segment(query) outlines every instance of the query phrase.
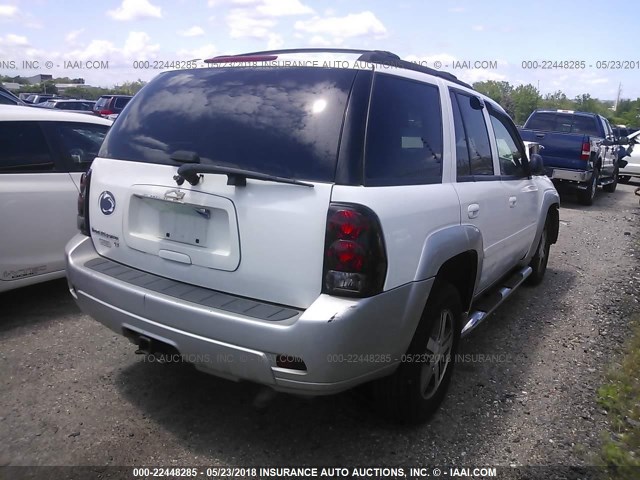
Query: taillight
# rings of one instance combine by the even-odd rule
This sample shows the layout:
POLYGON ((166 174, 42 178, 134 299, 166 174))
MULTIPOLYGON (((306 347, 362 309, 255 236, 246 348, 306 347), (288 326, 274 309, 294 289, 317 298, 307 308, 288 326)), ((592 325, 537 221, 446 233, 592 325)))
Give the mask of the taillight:
POLYGON ((103 110, 99 110, 98 113, 102 116, 106 116, 110 115, 114 113, 112 110, 104 109, 103 110))
POLYGON ((91 168, 87 172, 82 174, 80 181, 80 191, 77 202, 77 226, 81 233, 87 236, 90 236, 89 216, 89 196, 91 173, 91 168))
POLYGON ((386 254, 379 220, 375 213, 365 206, 354 204, 342 204, 332 203, 329 207, 326 230, 323 278, 323 293, 334 295, 366 297, 374 295, 382 291, 386 274, 387 264, 386 254))
POLYGON ((590 144, 588 141, 582 143, 580 160, 581 159, 582 160, 588 161, 590 157, 590 144))

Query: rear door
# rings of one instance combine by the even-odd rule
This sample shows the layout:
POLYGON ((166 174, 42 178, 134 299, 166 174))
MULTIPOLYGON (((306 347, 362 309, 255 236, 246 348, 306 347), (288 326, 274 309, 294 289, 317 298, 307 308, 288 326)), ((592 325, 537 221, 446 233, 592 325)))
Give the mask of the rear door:
POLYGON ((326 219, 336 170, 339 142, 349 94, 356 74, 356 70, 300 68, 273 69, 255 68, 213 68, 162 73, 137 94, 112 128, 92 168, 90 195, 90 224, 94 244, 99 254, 142 270, 192 284, 260 300, 304 308, 310 305, 321 292, 326 219), (234 186, 225 175, 205 173, 195 186, 173 179, 183 161, 243 169, 304 181, 313 187, 247 179, 245 186, 234 186))
POLYGON ((51 149, 39 123, 31 121, 2 121, 0 127, 0 231, 0 282, 8 282, 64 270, 64 245, 76 232, 76 203, 78 192, 68 172, 51 149))
MULTIPOLYGON (((617 158, 618 145, 608 145, 603 147, 602 162, 602 172, 603 176, 610 177, 614 175, 614 168, 617 158)), ((597 117, 601 123, 605 135, 605 139, 611 142, 615 142, 616 139, 612 129, 608 121, 603 117, 597 117)))
POLYGON ((485 113, 486 108, 478 109, 472 107, 472 94, 452 89, 450 95, 453 112, 455 136, 457 175, 456 191, 460 200, 460 214, 462 224, 473 225, 481 232, 483 243, 483 263, 478 292, 487 288, 499 279, 510 267, 510 258, 504 252, 508 245, 506 240, 510 235, 510 229, 507 220, 507 204, 498 168, 492 155, 485 113))

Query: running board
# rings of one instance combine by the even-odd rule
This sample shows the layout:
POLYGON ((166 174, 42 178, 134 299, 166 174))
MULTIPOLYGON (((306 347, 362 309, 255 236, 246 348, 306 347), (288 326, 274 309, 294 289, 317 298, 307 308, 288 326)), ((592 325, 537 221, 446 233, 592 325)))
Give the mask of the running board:
POLYGON ((492 313, 499 306, 529 277, 532 272, 532 268, 528 266, 523 268, 507 279, 498 286, 495 292, 482 299, 469 316, 466 324, 462 330, 461 335, 463 337, 467 335, 492 313))

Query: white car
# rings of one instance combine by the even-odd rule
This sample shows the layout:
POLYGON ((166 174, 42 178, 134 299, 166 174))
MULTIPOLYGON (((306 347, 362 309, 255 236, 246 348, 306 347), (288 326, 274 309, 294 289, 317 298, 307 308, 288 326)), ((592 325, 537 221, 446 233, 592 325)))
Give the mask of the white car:
POLYGON ((639 179, 640 177, 640 129, 627 137, 630 141, 630 145, 633 147, 630 155, 625 156, 623 160, 627 161, 627 165, 623 168, 619 170, 619 181, 622 183, 628 183, 632 178, 639 179))
POLYGON ((358 51, 351 68, 300 67, 250 68, 292 52, 276 51, 210 61, 246 65, 171 71, 159 75, 133 98, 112 128, 85 180, 79 203, 79 233, 66 245, 69 288, 82 310, 139 346, 139 351, 170 353, 220 377, 257 382, 281 391, 307 395, 332 394, 372 380, 387 413, 402 421, 424 421, 442 401, 450 380, 459 338, 469 333, 522 284, 542 282, 551 246, 558 239, 559 197, 537 154, 529 158, 514 123, 500 106, 451 75, 407 62, 388 52, 358 51))
POLYGON ((96 155, 109 127, 112 122, 96 117, 80 114, 29 107, 0 105, 0 292, 64 276, 64 246, 77 230, 77 199, 80 186, 80 178, 96 155))

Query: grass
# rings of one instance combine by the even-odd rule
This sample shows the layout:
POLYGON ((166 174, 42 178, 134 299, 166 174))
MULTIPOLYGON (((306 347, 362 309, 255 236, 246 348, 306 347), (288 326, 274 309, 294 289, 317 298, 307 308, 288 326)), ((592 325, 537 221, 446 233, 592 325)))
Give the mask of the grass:
POLYGON ((612 478, 623 480, 638 480, 640 473, 640 315, 633 319, 633 334, 628 343, 622 363, 609 373, 606 383, 598 389, 598 403, 607 411, 611 427, 611 431, 607 433, 600 455, 600 460, 609 467, 608 471, 612 478))

